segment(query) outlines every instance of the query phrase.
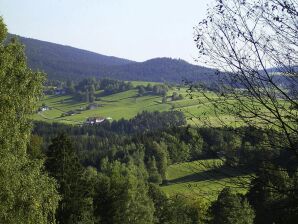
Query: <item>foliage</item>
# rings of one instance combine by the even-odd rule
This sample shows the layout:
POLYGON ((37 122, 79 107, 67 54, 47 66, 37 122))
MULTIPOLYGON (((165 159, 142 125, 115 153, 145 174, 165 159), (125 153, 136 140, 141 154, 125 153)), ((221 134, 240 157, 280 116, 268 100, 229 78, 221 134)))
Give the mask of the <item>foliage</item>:
POLYGON ((96 187, 96 194, 94 202, 96 215, 98 215, 102 223, 125 224, 136 223, 134 224, 143 223, 153 223, 153 218, 154 206, 152 201, 148 195, 148 188, 145 182, 144 175, 138 168, 131 164, 125 165, 118 162, 113 163, 108 165, 103 176, 100 176, 100 180, 96 187))
POLYGON ((85 79, 81 81, 75 86, 70 86, 66 88, 67 92, 75 92, 75 97, 80 100, 83 101, 93 103, 95 100, 95 91, 97 84, 95 80, 96 79, 85 79))
POLYGON ((155 223, 160 224, 169 224, 167 223, 176 224, 184 223, 186 224, 191 223, 189 224, 198 223, 205 223, 207 208, 206 204, 202 203, 200 199, 195 200, 189 199, 183 195, 177 195, 170 197, 166 196, 166 194, 160 190, 158 186, 151 184, 149 188, 149 194, 153 201, 156 208, 154 215, 155 217, 155 223))
POLYGON ((178 92, 173 92, 172 97, 171 95, 172 101, 181 100, 183 99, 183 95, 181 94, 176 93, 178 92))
POLYGON ((166 97, 168 90, 169 89, 167 85, 163 84, 159 84, 155 85, 148 84, 147 86, 142 85, 138 85, 137 87, 139 96, 141 96, 145 94, 151 94, 166 97))
POLYGON ((37 72, 33 72, 27 67, 26 58, 24 52, 24 47, 14 39, 4 45, 3 43, 7 30, 2 18, 0 18, 0 155, 0 171, 1 175, 0 182, 0 196, 1 200, 0 211, 0 223, 55 223, 54 214, 58 204, 59 197, 56 190, 56 183, 43 172, 43 161, 36 158, 32 159, 27 154, 27 145, 29 142, 31 128, 29 120, 29 115, 34 111, 36 102, 42 93, 42 84, 44 77, 42 73, 37 72))
POLYGON ((43 148, 44 144, 43 142, 43 138, 37 135, 31 135, 30 138, 30 140, 28 144, 27 151, 29 157, 33 159, 43 159, 44 157, 43 148))
POLYGON ((251 187, 248 193, 248 198, 254 208, 256 212, 256 223, 274 223, 279 224, 284 223, 296 223, 298 220, 297 186, 297 171, 295 171, 290 174, 282 168, 275 167, 270 164, 265 164, 258 170, 256 178, 254 178, 251 184, 251 187))
POLYGON ((240 195, 237 195, 233 194, 229 188, 224 188, 219 195, 217 201, 214 202, 211 207, 211 214, 212 218, 211 219, 211 223, 218 224, 253 224, 255 215, 253 210, 246 199, 242 199, 240 195))
MULTIPOLYGON (((216 114, 232 114, 236 120, 246 123, 248 127, 238 151, 231 152, 227 162, 231 165, 244 166, 257 172, 257 177, 252 181, 250 191, 248 196, 256 211, 256 223, 297 223, 297 198, 292 194, 298 190, 295 183, 298 154, 297 141, 298 137, 297 118, 297 85, 298 81, 297 70, 297 44, 298 32, 297 27, 298 3, 294 0, 269 0, 259 1, 217 0, 216 5, 208 10, 207 18, 200 22, 196 29, 196 36, 195 41, 199 50, 200 58, 217 68, 219 80, 215 98, 206 97, 216 114), (258 130, 261 126, 266 132, 258 130)), ((239 148, 236 138, 231 144, 239 148)), ((227 123, 217 116, 223 126, 227 123)))
POLYGON ((59 185, 58 190, 62 198, 62 199, 59 203, 58 209, 56 214, 56 218, 59 223, 93 223, 93 208, 90 185, 86 180, 84 170, 77 157, 72 144, 68 138, 63 134, 62 134, 52 140, 52 143, 47 150, 46 169, 52 177, 56 179, 59 185))
POLYGON ((155 157, 153 156, 151 159, 150 157, 147 163, 148 168, 147 168, 149 176, 148 181, 149 182, 157 184, 161 184, 162 183, 162 179, 160 174, 157 168, 155 157))
POLYGON ((99 86, 100 85, 99 89, 104 90, 104 93, 108 95, 108 94, 112 94, 129 90, 133 88, 132 84, 130 82, 126 82, 117 80, 107 79, 102 79, 101 78, 99 86))
POLYGON ((171 158, 171 163, 176 163, 186 161, 188 161, 190 156, 189 146, 182 141, 179 141, 175 136, 169 135, 165 133, 163 136, 165 142, 168 142, 167 146, 170 159, 171 158))
POLYGON ((149 146, 150 150, 152 150, 149 154, 149 156, 152 152, 152 154, 156 159, 157 163, 157 167, 163 181, 164 180, 166 179, 166 171, 168 163, 167 151, 167 147, 165 143, 158 143, 154 141, 149 146))
MULTIPOLYGON (((209 9, 207 18, 200 22, 196 30, 196 42, 201 59, 213 64, 218 70, 218 76, 221 80, 218 85, 217 98, 208 98, 211 106, 216 110, 217 114, 224 113, 230 114, 251 126, 277 130, 282 134, 275 137, 276 142, 283 142, 283 144, 276 144, 275 148, 280 147, 291 151, 297 155, 297 112, 295 108, 297 104, 297 56, 297 43, 298 33, 296 24, 298 6, 297 1, 289 0, 242 1, 234 0, 229 1, 218 0, 214 8, 209 9)), ((224 120, 220 122, 224 124, 224 120)))

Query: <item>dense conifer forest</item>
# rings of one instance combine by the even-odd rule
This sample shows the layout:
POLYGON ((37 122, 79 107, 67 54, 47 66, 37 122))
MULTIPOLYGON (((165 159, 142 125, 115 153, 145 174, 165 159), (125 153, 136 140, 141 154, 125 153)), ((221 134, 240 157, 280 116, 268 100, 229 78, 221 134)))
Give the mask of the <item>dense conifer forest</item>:
MULTIPOLYGON (((137 62, 119 58, 102 55, 67 46, 47 42, 23 37, 17 36, 21 43, 27 46, 25 50, 29 65, 33 69, 37 69, 46 72, 49 80, 81 80, 87 77, 106 78, 110 78, 122 80, 136 80, 161 82, 165 81, 172 82, 181 83, 183 79, 191 81, 204 81, 209 82, 216 70, 200 66, 193 65, 183 60, 168 58, 156 58, 141 62, 137 62)), ((8 38, 15 36, 11 34, 8 38)))

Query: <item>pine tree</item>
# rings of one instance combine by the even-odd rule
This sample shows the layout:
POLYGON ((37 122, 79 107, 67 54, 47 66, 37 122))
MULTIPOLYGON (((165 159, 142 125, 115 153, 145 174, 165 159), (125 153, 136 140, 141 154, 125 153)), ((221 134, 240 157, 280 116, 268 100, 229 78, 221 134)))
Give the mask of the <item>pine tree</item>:
POLYGON ((148 160, 148 168, 147 168, 149 176, 148 181, 152 183, 159 184, 160 184, 162 183, 162 179, 160 174, 159 173, 156 165, 156 161, 154 156, 148 160))
POLYGON ((167 179, 166 178, 166 170, 168 162, 167 159, 167 147, 165 143, 164 142, 158 143, 154 141, 152 144, 152 149, 153 153, 155 156, 158 170, 163 180, 167 179))
POLYGON ((92 186, 89 185, 85 179, 85 171, 80 163, 69 138, 64 134, 62 134, 52 140, 52 143, 47 151, 46 168, 50 175, 56 179, 59 185, 58 190, 63 199, 60 201, 56 216, 58 221, 61 223, 93 223, 93 207, 91 191, 92 193, 92 186))
POLYGON ((0 182, 0 223, 8 224, 13 223, 55 223, 54 214, 58 204, 59 197, 57 193, 55 181, 47 176, 43 171, 43 161, 38 159, 31 159, 27 154, 27 146, 29 142, 31 127, 29 119, 29 115, 35 111, 35 104, 42 93, 42 83, 45 76, 41 73, 31 71, 27 66, 26 59, 23 46, 18 41, 14 39, 4 46, 4 41, 7 34, 7 30, 2 18, 0 16, 0 171, 1 175, 0 182))

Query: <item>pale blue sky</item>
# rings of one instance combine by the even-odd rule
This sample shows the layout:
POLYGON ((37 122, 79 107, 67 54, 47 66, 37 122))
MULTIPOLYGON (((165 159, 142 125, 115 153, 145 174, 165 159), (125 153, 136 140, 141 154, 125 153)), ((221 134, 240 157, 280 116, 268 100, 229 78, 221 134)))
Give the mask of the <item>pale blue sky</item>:
POLYGON ((195 45, 193 41, 193 27, 206 16, 207 4, 211 4, 212 0, 0 0, 0 13, 8 27, 9 32, 23 36, 72 46, 92 51, 103 54, 126 58, 138 61, 143 61, 151 58, 164 56, 168 57, 181 58, 193 63, 197 53, 195 45))

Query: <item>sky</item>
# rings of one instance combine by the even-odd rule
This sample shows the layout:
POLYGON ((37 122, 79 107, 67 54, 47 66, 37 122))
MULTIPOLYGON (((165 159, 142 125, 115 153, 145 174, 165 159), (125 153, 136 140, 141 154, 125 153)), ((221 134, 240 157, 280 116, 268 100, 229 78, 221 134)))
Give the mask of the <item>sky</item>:
POLYGON ((206 10, 213 0, 0 0, 0 13, 8 27, 9 32, 23 36, 75 47, 88 50, 102 54, 124 58, 137 61, 143 61, 157 57, 165 57, 180 58, 186 60, 191 63, 195 63, 193 58, 196 58, 197 52, 194 41, 194 32, 193 27, 206 17, 206 10))

